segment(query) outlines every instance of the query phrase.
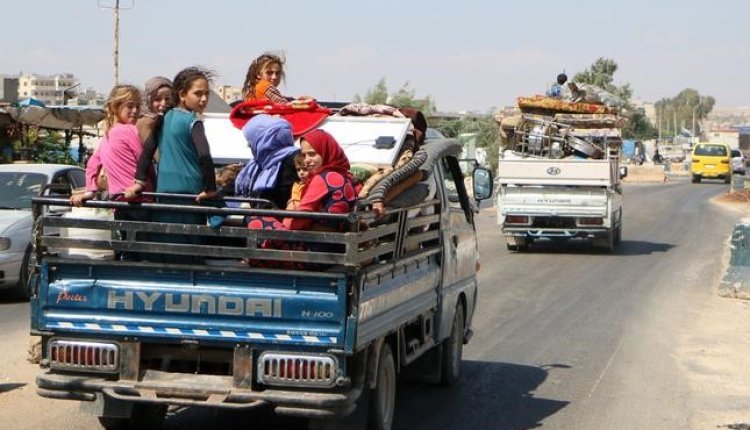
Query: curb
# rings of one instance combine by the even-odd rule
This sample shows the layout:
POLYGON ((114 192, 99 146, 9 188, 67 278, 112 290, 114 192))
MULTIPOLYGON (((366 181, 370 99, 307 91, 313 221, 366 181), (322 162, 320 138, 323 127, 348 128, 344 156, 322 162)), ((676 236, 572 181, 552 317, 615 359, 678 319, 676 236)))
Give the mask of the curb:
POLYGON ((750 299, 750 224, 744 223, 739 223, 735 225, 730 242, 730 258, 729 265, 719 285, 719 289, 718 294, 723 297, 727 297, 745 299, 750 299))

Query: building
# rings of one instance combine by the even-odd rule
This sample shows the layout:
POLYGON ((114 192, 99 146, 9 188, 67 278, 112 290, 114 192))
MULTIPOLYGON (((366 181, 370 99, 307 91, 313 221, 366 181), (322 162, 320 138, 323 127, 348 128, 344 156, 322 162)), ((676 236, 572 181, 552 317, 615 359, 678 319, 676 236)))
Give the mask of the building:
POLYGON ((740 134, 738 128, 716 128, 714 129, 710 129, 706 131, 706 138, 709 143, 723 143, 729 145, 730 148, 735 149, 739 148, 739 136, 740 134))
POLYGON ((91 106, 93 107, 98 106, 100 107, 105 105, 106 99, 106 95, 98 92, 93 89, 94 88, 89 87, 84 91, 78 92, 76 99, 70 100, 68 104, 74 105, 85 106, 91 106))
MULTIPOLYGON (((29 98, 33 98, 41 101, 46 105, 64 105, 66 101, 63 96, 65 90, 70 90, 79 84, 78 80, 71 73, 66 73, 48 76, 24 73, 19 76, 18 93, 18 99, 21 100, 29 98)), ((75 91, 72 96, 75 97, 75 91)))
POLYGON ((222 100, 228 104, 230 104, 236 101, 239 101, 243 99, 242 94, 242 90, 240 87, 236 87, 227 85, 222 85, 217 87, 216 91, 219 96, 222 100))
POLYGON ((19 79, 16 77, 0 76, 0 102, 14 103, 18 102, 18 91, 19 79))

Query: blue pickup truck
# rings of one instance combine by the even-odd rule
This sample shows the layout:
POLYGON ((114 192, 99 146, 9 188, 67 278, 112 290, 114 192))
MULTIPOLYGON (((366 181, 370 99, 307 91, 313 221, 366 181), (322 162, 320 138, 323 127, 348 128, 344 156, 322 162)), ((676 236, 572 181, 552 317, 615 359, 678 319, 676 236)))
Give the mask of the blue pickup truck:
MULTIPOLYGON (((487 169, 476 168, 471 182, 463 177, 457 157, 462 147, 454 140, 427 142, 429 179, 436 192, 420 202, 401 207, 389 207, 384 217, 375 218, 364 203, 356 212, 347 215, 317 214, 259 209, 151 203, 138 204, 138 209, 199 212, 234 219, 252 215, 326 218, 346 226, 341 232, 251 230, 228 222, 219 227, 47 216, 46 205, 64 205, 66 200, 44 197, 34 199, 34 257, 31 262, 32 334, 42 336, 42 371, 37 378, 39 396, 83 402, 81 408, 99 417, 103 428, 159 428, 171 405, 240 409, 270 405, 277 414, 310 418, 311 427, 390 429, 393 417, 397 377, 406 372, 432 382, 451 386, 459 376, 463 345, 471 338, 471 323, 477 300, 478 253, 474 221, 475 201, 491 197, 493 180, 487 169), (139 253, 140 261, 125 261, 101 256, 102 252, 139 253), (312 245, 285 249, 262 245, 271 241, 312 245), (99 232, 85 235, 58 235, 59 230, 99 232), (147 239, 156 232, 163 235, 159 242, 147 239), (97 258, 86 257, 86 249, 99 252, 97 258), (184 236, 203 238, 187 245, 184 236), (179 256, 164 263, 160 255, 179 256)), ((337 135, 344 148, 349 137, 361 151, 362 133, 382 133, 365 121, 365 131, 337 135)), ((90 200, 87 207, 131 209, 128 203, 90 200)))

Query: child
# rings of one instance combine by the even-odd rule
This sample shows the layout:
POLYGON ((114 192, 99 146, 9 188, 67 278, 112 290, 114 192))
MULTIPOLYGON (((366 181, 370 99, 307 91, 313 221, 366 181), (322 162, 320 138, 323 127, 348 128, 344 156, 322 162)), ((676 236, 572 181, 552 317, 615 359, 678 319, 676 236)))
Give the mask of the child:
POLYGON ((244 100, 269 100, 275 103, 288 103, 289 100, 279 92, 278 87, 285 75, 284 70, 284 62, 279 56, 269 53, 265 53, 254 60, 249 66, 243 86, 243 96, 244 100))
POLYGON ((153 130, 157 121, 157 117, 164 114, 173 105, 172 83, 169 79, 159 76, 147 80, 145 84, 145 90, 146 102, 143 107, 141 115, 136 124, 140 134, 141 141, 145 142, 153 130))
POLYGON ((287 205, 287 210, 297 210, 309 178, 309 172, 307 168, 304 164, 304 158, 301 154, 297 154, 294 159, 296 171, 299 178, 299 180, 294 183, 292 188, 291 197, 287 205))
MULTIPOLYGON (((143 190, 147 171, 157 147, 160 153, 156 189, 157 193, 167 193, 197 195, 194 201, 199 202, 216 197, 216 178, 208 143, 200 116, 206 108, 210 91, 209 86, 213 73, 196 67, 190 67, 178 72, 173 81, 173 92, 178 105, 164 114, 161 126, 156 127, 157 132, 151 134, 144 144, 144 148, 138 163, 134 184, 126 189, 126 197, 134 196, 143 190)), ((177 211, 161 211, 152 214, 152 219, 157 222, 191 224, 206 224, 206 214, 177 211)), ((203 243, 200 237, 177 235, 153 235, 155 241, 199 245, 203 243)), ((185 199, 160 197, 157 202, 171 204, 185 204, 185 199)), ((186 262, 187 260, 178 256, 165 256, 164 262, 186 262)), ((193 259, 192 263, 200 263, 200 259, 193 259)))
MULTIPOLYGON (((106 172, 106 191, 117 200, 123 200, 122 194, 128 186, 132 184, 136 171, 137 163, 142 152, 142 147, 135 123, 138 118, 141 104, 141 95, 139 90, 131 85, 117 85, 111 91, 105 106, 106 113, 105 124, 105 133, 96 150, 86 163, 86 192, 74 195, 70 200, 73 205, 79 206, 86 200, 93 198, 98 189, 97 181, 102 171, 106 172)), ((143 190, 153 191, 153 185, 147 171, 143 178, 143 190)), ((115 219, 125 219, 127 213, 118 210, 115 215, 115 219)), ((129 200, 136 196, 130 196, 129 200)))
MULTIPOLYGON (((116 200, 145 200, 136 196, 122 197, 126 187, 133 183, 137 164, 142 151, 142 146, 137 127, 135 125, 138 118, 141 104, 141 93, 136 87, 129 85, 117 85, 111 91, 106 103, 105 134, 94 153, 86 163, 86 191, 81 194, 74 194, 70 200, 73 205, 79 206, 86 200, 93 198, 100 187, 98 183, 106 172, 105 190, 116 200)), ((149 220, 149 214, 144 210, 130 208, 126 210, 114 210, 114 220, 141 221, 149 220)), ((153 191, 152 175, 148 171, 143 180, 143 190, 153 191)), ((117 259, 140 259, 139 254, 127 253, 118 253, 117 259)), ((143 233, 136 233, 136 240, 143 239, 143 233)), ((126 232, 121 231, 122 239, 127 239, 126 232)))
POLYGON ((222 196, 234 196, 235 192, 235 182, 238 174, 241 170, 243 166, 242 164, 230 164, 220 169, 216 174, 216 182, 218 190, 218 194, 222 196))
POLYGON ((144 145, 144 149, 139 160, 134 184, 126 190, 126 196, 130 197, 142 191, 147 171, 157 147, 160 153, 160 160, 156 192, 163 193, 196 194, 196 202, 214 197, 216 193, 216 186, 214 168, 203 124, 199 117, 206 107, 210 91, 209 84, 213 75, 211 72, 195 67, 191 67, 178 72, 173 81, 173 89, 177 103, 176 107, 167 111, 158 132, 151 135, 144 145))

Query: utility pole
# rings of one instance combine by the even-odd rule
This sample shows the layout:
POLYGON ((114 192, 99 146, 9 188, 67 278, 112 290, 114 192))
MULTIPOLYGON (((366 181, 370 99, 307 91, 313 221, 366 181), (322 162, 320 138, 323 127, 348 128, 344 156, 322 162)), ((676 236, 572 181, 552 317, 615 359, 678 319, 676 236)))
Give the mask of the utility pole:
POLYGON ((114 17, 114 55, 113 53, 114 61, 114 67, 115 85, 119 85, 119 16, 120 0, 115 0, 114 17))
POLYGON ((114 5, 107 4, 105 0, 98 0, 99 7, 103 9, 113 9, 114 15, 114 46, 113 50, 114 68, 114 77, 115 85, 119 85, 119 25, 120 9, 133 9, 135 0, 131 0, 131 4, 125 7, 121 7, 121 0, 114 0, 114 5))

